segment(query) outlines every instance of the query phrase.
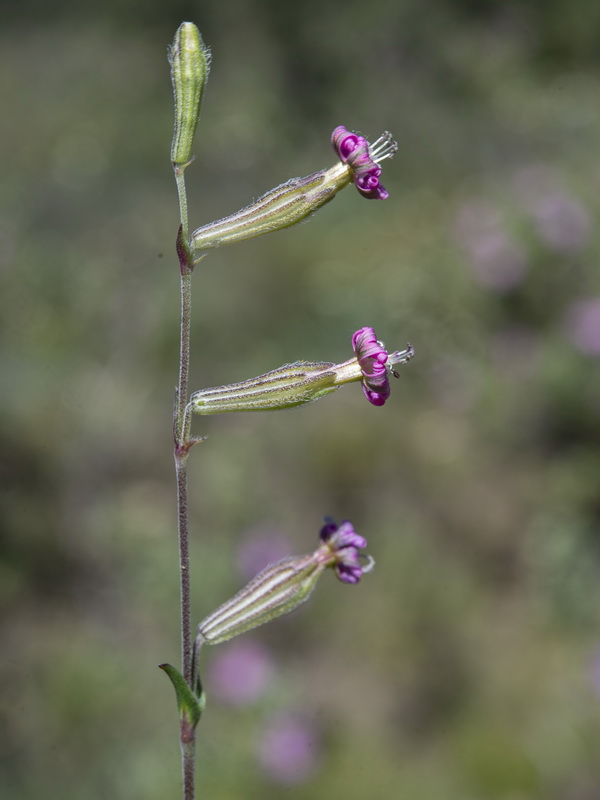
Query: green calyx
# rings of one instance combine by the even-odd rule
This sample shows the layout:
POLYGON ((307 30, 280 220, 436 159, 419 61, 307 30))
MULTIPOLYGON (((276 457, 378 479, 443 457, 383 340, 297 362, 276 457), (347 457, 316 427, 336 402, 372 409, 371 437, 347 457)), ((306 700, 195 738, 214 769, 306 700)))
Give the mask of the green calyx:
POLYGON ((202 97, 210 67, 210 51, 204 44, 198 28, 192 22, 183 22, 178 29, 168 54, 170 64, 175 106, 175 118, 174 133, 171 148, 171 160, 175 166, 183 169, 194 159, 191 154, 194 136, 198 122, 202 97))

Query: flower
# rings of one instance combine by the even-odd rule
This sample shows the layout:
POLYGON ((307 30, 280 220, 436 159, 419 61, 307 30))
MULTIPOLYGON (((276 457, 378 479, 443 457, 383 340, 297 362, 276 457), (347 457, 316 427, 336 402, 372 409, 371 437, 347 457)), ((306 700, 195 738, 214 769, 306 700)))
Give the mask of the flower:
POLYGON ((568 308, 565 322, 567 334, 573 344, 581 353, 591 356, 600 356, 600 297, 589 297, 575 302, 568 308))
POLYGON ((352 179, 360 194, 367 199, 387 199, 389 194, 379 182, 379 177, 382 171, 378 164, 387 158, 393 157, 398 148, 397 143, 393 141, 390 133, 386 132, 371 146, 366 138, 352 132, 341 125, 334 129, 331 139, 334 149, 343 163, 347 164, 352 174, 352 179))
POLYGON ((372 145, 363 137, 349 131, 343 126, 339 126, 332 132, 332 142, 341 162, 302 178, 294 178, 268 191, 252 203, 233 214, 202 226, 193 232, 191 244, 196 253, 209 249, 241 241, 288 227, 301 221, 327 203, 340 191, 354 182, 361 195, 369 199, 386 199, 389 193, 379 183, 380 170, 379 163, 395 154, 397 146, 389 132, 385 132, 372 145))
POLYGON ((352 344, 356 358, 335 367, 336 373, 336 384, 358 380, 362 381, 363 392, 368 401, 376 406, 383 406, 390 395, 389 373, 398 378, 398 374, 394 368, 394 364, 403 364, 411 360, 414 355, 414 348, 408 343, 405 350, 388 353, 381 341, 377 340, 374 330, 370 327, 364 327, 353 333, 352 344))
POLYGON ((369 327, 364 327, 354 333, 352 340, 353 348, 361 368, 363 376, 363 391, 368 401, 377 406, 383 405, 390 395, 390 388, 387 369, 388 353, 377 339, 373 329, 369 327))
POLYGON ((353 584, 358 583, 363 573, 370 571, 374 565, 373 559, 368 555, 365 566, 361 563, 359 551, 367 546, 367 540, 356 533, 351 522, 344 520, 339 527, 333 518, 327 517, 325 523, 320 532, 320 539, 331 555, 331 559, 326 565, 333 567, 339 579, 343 582, 353 584))
POLYGON ((369 556, 360 554, 359 550, 366 547, 367 541, 356 533, 351 523, 346 520, 339 527, 332 518, 326 518, 319 537, 320 545, 313 553, 294 557, 288 557, 268 566, 256 575, 244 588, 209 615, 199 624, 195 647, 196 657, 202 644, 219 644, 289 612, 308 599, 314 588, 318 579, 326 568, 333 568, 341 582, 353 584, 358 583, 362 575, 373 568, 374 560, 369 556))
POLYGON ((258 740, 257 754, 259 763, 268 777, 274 782, 285 785, 298 784, 308 779, 317 769, 318 763, 320 738, 316 730, 303 715, 290 712, 282 712, 272 718, 258 740))
POLYGON ((382 406, 390 395, 390 389, 388 373, 398 377, 393 365, 407 363, 414 356, 414 350, 409 343, 405 350, 388 353, 371 328, 365 326, 353 334, 352 341, 355 357, 343 363, 298 361, 278 368, 262 375, 238 383, 201 390, 193 393, 190 402, 192 412, 204 415, 240 411, 277 410, 293 407, 312 401, 331 393, 344 384, 361 380, 364 394, 373 405, 382 406))
POLYGON ((236 706, 248 705, 257 700, 266 690, 272 678, 274 671, 274 662, 269 652, 263 645, 249 637, 247 641, 236 641, 223 648, 210 664, 209 680, 212 688, 212 693, 216 694, 221 702, 236 706))

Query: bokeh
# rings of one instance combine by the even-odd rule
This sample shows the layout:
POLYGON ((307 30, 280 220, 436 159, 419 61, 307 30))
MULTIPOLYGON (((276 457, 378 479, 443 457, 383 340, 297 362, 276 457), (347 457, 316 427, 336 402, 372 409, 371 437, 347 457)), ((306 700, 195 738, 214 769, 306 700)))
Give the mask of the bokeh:
POLYGON ((600 796, 600 33, 600 5, 590 0, 431 0, 319 1, 246 0, 175 3, 107 0, 102 4, 24 2, 3 7, 0 47, 2 181, 0 185, 1 374, 0 705, 0 797, 10 800, 175 800, 181 793, 174 693, 157 664, 179 661, 178 591, 171 413, 177 369, 179 294, 174 242, 179 219, 169 157, 173 106, 165 50, 182 19, 198 23, 214 56, 188 182, 193 226, 233 212, 281 181, 334 164, 328 135, 340 123, 373 139, 389 128, 400 150, 384 167, 385 202, 367 202, 349 188, 302 226, 209 254, 194 274, 192 388, 240 380, 297 359, 342 361, 349 357, 352 331, 369 324, 392 350, 413 343, 417 357, 401 370, 385 408, 370 407, 355 384, 300 410, 196 419, 195 430, 210 437, 190 458, 194 620, 198 621, 237 590, 267 558, 312 550, 324 514, 351 519, 378 564, 355 588, 324 575, 308 605, 232 643, 205 650, 204 676, 209 705, 199 728, 198 797, 213 800, 409 798, 413 800, 597 800, 600 796))

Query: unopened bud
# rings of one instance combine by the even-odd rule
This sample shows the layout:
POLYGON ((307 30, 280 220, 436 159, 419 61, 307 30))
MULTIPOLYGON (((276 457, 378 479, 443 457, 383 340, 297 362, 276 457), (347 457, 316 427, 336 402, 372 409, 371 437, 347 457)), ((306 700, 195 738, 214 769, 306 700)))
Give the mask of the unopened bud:
POLYGON ((175 110, 175 118, 174 133, 171 148, 171 160, 175 166, 184 168, 190 163, 193 140, 199 117, 203 91, 208 77, 210 65, 210 51, 204 44, 198 28, 192 22, 183 22, 177 30, 173 43, 168 52, 174 96, 175 110))

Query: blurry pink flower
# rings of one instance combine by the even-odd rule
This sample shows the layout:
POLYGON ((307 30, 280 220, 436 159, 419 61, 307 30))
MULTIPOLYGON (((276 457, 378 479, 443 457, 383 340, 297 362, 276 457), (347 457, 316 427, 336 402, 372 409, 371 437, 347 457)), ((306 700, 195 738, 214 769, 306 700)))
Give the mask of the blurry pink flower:
POLYGON ((285 713, 272 718, 258 743, 258 760, 266 775, 274 782, 287 785, 298 784, 310 778, 317 768, 319 743, 315 730, 305 720, 295 714, 285 713))
POLYGON ((578 252, 588 243, 591 228, 589 214, 585 206, 567 190, 559 172, 545 164, 530 164, 517 172, 513 182, 522 206, 533 219, 540 240, 548 247, 562 253, 578 252))
POLYGON ((478 283, 487 289, 500 292, 507 291, 522 282, 527 270, 527 259, 524 251, 511 237, 506 230, 502 216, 499 211, 489 204, 472 202, 464 205, 459 212, 455 225, 455 237, 470 258, 473 274, 478 283))
POLYGON ((210 663, 208 684, 211 694, 215 694, 221 701, 233 705, 246 705, 255 701, 264 693, 274 673, 274 664, 268 650, 257 642, 250 640, 224 645, 210 663))
POLYGON ((291 548, 286 538, 281 534, 265 526, 256 526, 249 529, 244 535, 239 547, 237 555, 237 565, 242 576, 246 579, 250 579, 268 565, 291 555, 291 548))
POLYGON ((570 306, 567 312, 565 324, 567 334, 577 349, 587 355, 600 356, 600 297, 596 297, 578 301, 570 306))
POLYGON ((549 247, 559 252, 566 253, 576 252, 580 250, 587 244, 590 234, 590 222, 589 215, 584 205, 565 191, 555 193, 542 197, 532 206, 531 211, 540 239, 549 247))

